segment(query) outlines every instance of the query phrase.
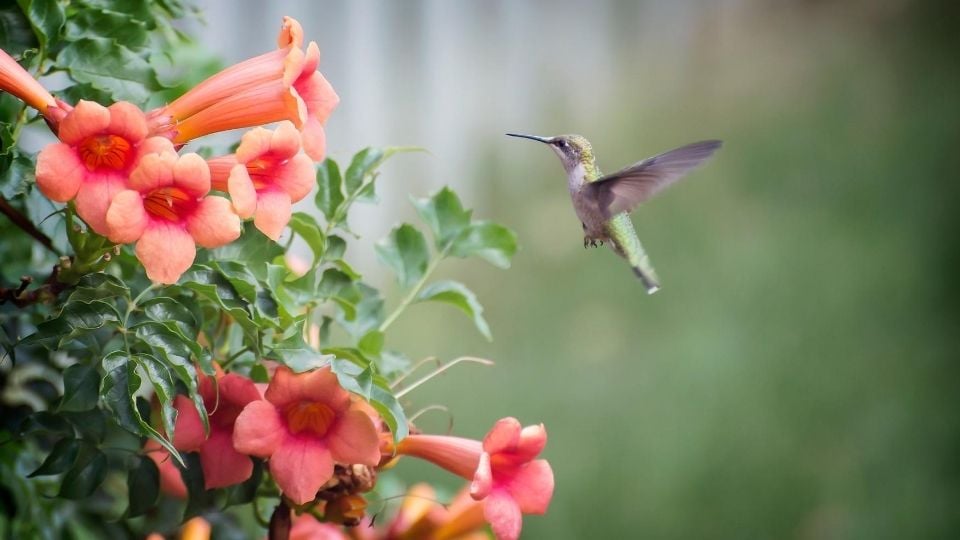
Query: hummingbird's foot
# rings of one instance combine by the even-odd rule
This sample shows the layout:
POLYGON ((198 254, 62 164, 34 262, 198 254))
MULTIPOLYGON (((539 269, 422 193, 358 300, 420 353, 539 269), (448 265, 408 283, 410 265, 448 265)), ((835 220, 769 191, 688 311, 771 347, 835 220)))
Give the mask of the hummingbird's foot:
POLYGON ((585 236, 583 240, 583 245, 584 249, 588 248, 588 245, 589 247, 591 241, 590 238, 589 238, 585 236))

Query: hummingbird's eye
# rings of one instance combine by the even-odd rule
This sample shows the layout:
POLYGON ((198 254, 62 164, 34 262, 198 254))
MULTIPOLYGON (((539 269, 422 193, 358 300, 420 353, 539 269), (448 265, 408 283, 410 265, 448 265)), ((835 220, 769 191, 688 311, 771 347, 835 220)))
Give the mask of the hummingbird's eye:
POLYGON ((557 143, 556 143, 559 148, 565 148, 567 145, 565 141, 561 139, 562 140, 558 140, 557 143))

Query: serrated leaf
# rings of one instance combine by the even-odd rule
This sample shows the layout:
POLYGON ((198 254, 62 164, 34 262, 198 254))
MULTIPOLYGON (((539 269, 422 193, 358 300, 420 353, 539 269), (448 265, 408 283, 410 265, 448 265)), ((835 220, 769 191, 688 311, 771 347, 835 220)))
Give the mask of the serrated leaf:
MULTIPOLYGON (((189 396, 198 410, 205 429, 209 428, 207 413, 202 398, 198 392, 197 381, 198 375, 190 356, 202 357, 199 344, 191 340, 166 324, 154 322, 146 322, 132 328, 137 338, 150 348, 155 353, 151 356, 162 361, 183 384, 189 396)), ((209 365, 208 375, 213 373, 213 366, 209 365)))
POLYGON ((260 351, 259 325, 254 321, 250 304, 244 300, 230 282, 218 271, 208 266, 196 264, 186 272, 180 280, 180 285, 188 289, 193 290, 210 300, 214 301, 222 310, 227 312, 239 325, 256 351, 260 351))
POLYGON ((167 325, 172 324, 187 338, 192 341, 196 336, 198 323, 192 311, 180 302, 170 297, 158 296, 143 302, 140 306, 148 319, 167 325))
POLYGON ((55 475, 65 472, 71 468, 76 461, 80 448, 81 440, 74 438, 65 438, 57 441, 45 459, 37 469, 30 473, 27 477, 32 478, 38 476, 55 475))
POLYGON ((416 302, 434 301, 447 303, 456 307, 472 318, 476 327, 486 339, 491 340, 492 338, 489 327, 482 315, 483 308, 472 291, 462 284, 455 281, 440 281, 427 285, 416 296, 416 302))
POLYGON ((321 354, 308 345, 303 338, 303 330, 305 322, 301 319, 285 332, 281 340, 270 349, 269 356, 279 361, 297 373, 304 372, 324 366, 331 360, 332 356, 321 354))
POLYGON ((128 472, 127 480, 129 504, 126 516, 131 517, 139 516, 144 514, 155 506, 159 495, 160 476, 158 468, 152 459, 142 456, 135 456, 136 464, 128 472))
POLYGON ((68 296, 65 303, 82 302, 88 303, 95 300, 129 296, 130 290, 122 281, 114 276, 101 272, 83 275, 68 296))
POLYGON ((394 441, 398 441, 408 434, 407 418, 402 407, 391 391, 385 379, 378 375, 372 377, 369 383, 367 379, 371 372, 369 366, 361 366, 351 361, 337 358, 331 362, 331 369, 338 376, 338 381, 343 388, 359 395, 368 394, 370 403, 381 415, 393 434, 394 441))
POLYGON ((456 238, 469 226, 472 212, 468 210, 464 210, 458 197, 451 189, 445 187, 429 198, 411 199, 420 217, 428 224, 432 231, 437 249, 441 251, 456 238))
POLYGON ((325 218, 329 221, 334 218, 335 213, 345 199, 345 195, 343 189, 343 182, 338 165, 333 159, 328 158, 317 168, 316 179, 318 189, 315 199, 315 203, 318 209, 324 214, 325 218))
POLYGON ((99 9, 89 6, 84 9, 75 10, 68 21, 66 35, 67 39, 74 41, 89 35, 95 35, 102 38, 108 38, 119 44, 134 50, 143 49, 149 42, 149 31, 147 23, 129 14, 129 3, 126 10, 119 10, 99 9))
POLYGON ((18 4, 29 21, 42 47, 46 47, 52 42, 57 41, 65 20, 65 16, 63 8, 57 0, 17 0, 18 4))
POLYGON ((357 345, 360 351, 365 355, 369 357, 375 357, 379 356, 382 350, 384 342, 384 334, 377 330, 372 330, 366 334, 359 340, 357 345))
POLYGON ((85 37, 67 44, 57 55, 56 63, 68 73, 72 79, 80 83, 88 83, 94 87, 110 93, 115 100, 126 100, 138 104, 146 102, 151 92, 161 88, 154 71, 146 60, 123 45, 115 44, 110 38, 85 37))
POLYGON ((71 469, 67 472, 62 481, 58 497, 69 499, 81 499, 90 496, 106 477, 107 469, 107 459, 105 454, 92 446, 85 445, 71 469))
POLYGON ((112 413, 113 420, 122 428, 136 435, 148 436, 154 439, 164 447, 178 463, 183 464, 182 457, 173 444, 144 420, 138 407, 135 396, 141 385, 141 380, 135 369, 136 363, 132 360, 122 351, 115 351, 103 357, 102 362, 105 374, 101 383, 100 394, 101 400, 112 413))
POLYGON ((173 435, 177 415, 177 411, 173 404, 176 392, 170 371, 159 359, 147 354, 140 354, 135 357, 151 384, 160 406, 161 418, 165 432, 173 435))
POLYGON ((284 249, 275 242, 259 231, 252 221, 245 224, 243 233, 240 238, 222 247, 210 251, 209 255, 212 260, 223 261, 236 261, 243 265, 258 279, 263 280, 267 279, 266 265, 273 262, 276 258, 284 254, 284 249))
POLYGON ((317 222, 312 216, 301 212, 297 212, 292 215, 289 224, 290 228, 305 241, 310 248, 314 255, 314 265, 318 264, 322 261, 325 248, 325 239, 324 234, 317 222))
POLYGON ((30 22, 19 7, 15 3, 11 2, 0 7, 0 49, 15 57, 19 57, 26 51, 38 45, 37 37, 31 28, 30 22))
POLYGON ((331 262, 339 260, 344 256, 346 248, 346 242, 342 237, 335 235, 329 235, 326 239, 326 250, 323 259, 326 262, 331 262))
POLYGON ((513 231, 499 224, 483 221, 479 221, 472 224, 459 235, 453 242, 450 253, 455 256, 463 258, 474 256, 479 256, 494 265, 501 268, 509 268, 511 260, 517 249, 516 235, 513 231))
POLYGON ((35 333, 23 339, 23 343, 30 343, 56 341, 56 348, 61 348, 64 343, 86 333, 99 329, 109 322, 117 322, 120 317, 114 305, 98 300, 87 303, 80 302, 67 304, 60 313, 54 318, 38 325, 35 333))
POLYGON ((407 223, 393 229, 388 237, 383 239, 376 244, 375 249, 380 260, 393 270, 401 287, 405 289, 410 287, 422 278, 427 268, 430 258, 429 249, 423 234, 418 230, 407 223))
POLYGON ((96 407, 99 397, 98 393, 100 380, 99 372, 92 366, 75 364, 68 367, 63 373, 64 393, 58 408, 59 411, 86 411, 96 407))
POLYGON ((383 320, 383 308, 384 302, 378 290, 363 283, 357 283, 352 289, 356 294, 356 298, 351 300, 355 308, 355 317, 351 319, 346 318, 344 314, 339 314, 337 318, 338 323, 354 338, 358 339, 370 331, 379 327, 383 320))

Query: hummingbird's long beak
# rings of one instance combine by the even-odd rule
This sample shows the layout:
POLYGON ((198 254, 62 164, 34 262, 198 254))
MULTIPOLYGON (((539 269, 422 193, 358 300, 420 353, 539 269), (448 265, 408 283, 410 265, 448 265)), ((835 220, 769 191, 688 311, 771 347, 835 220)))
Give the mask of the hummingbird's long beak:
POLYGON ((525 134, 510 133, 506 133, 506 135, 514 137, 523 138, 529 139, 549 144, 552 139, 549 137, 545 137, 533 135, 525 134))

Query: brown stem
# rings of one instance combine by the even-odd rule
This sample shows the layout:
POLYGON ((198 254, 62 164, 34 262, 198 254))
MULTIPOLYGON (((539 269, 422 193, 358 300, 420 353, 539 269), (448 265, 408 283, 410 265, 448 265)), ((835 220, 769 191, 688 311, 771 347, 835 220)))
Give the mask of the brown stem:
POLYGON ((18 210, 11 205, 4 197, 0 196, 0 212, 6 216, 18 227, 30 235, 42 245, 52 252, 59 255, 50 238, 42 232, 25 216, 18 210))
POLYGON ((272 513, 269 524, 268 535, 268 540, 289 540, 291 525, 291 512, 284 499, 281 497, 280 501, 272 513))
POLYGON ((56 299, 59 293, 68 286, 58 280, 61 267, 58 263, 53 269, 47 279, 40 285, 33 289, 27 290, 27 286, 33 281, 31 276, 23 276, 19 285, 15 287, 0 287, 0 305, 9 301, 19 308, 32 304, 40 302, 50 302, 56 299))

